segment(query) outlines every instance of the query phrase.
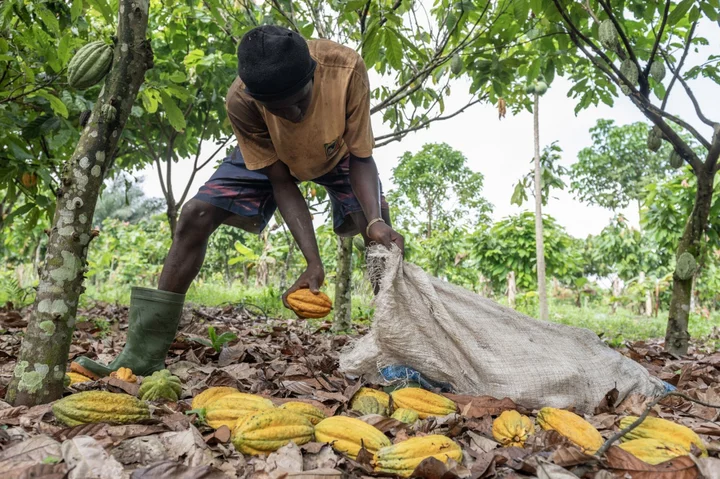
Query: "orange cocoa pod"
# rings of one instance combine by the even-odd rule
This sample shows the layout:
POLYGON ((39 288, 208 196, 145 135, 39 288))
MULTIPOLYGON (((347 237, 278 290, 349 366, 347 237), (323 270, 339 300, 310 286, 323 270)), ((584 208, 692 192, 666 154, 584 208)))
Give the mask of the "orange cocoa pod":
POLYGON ((27 172, 22 173, 21 182, 26 188, 31 188, 37 185, 37 176, 33 173, 27 172))
POLYGON ((287 296, 287 302, 291 309, 299 316, 303 318, 322 318, 328 315, 332 309, 332 303, 329 297, 322 292, 315 294, 308 289, 300 289, 287 296))

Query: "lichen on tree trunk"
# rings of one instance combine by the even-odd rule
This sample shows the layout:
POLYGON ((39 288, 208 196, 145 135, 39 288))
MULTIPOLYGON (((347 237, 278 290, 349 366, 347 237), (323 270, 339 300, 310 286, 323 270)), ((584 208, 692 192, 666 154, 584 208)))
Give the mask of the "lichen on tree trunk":
MULTIPOLYGON (((689 336, 688 329, 693 278, 681 279, 676 272, 673 276, 673 286, 668 318, 665 342, 665 350, 671 354, 682 355, 687 353, 689 342, 689 336)), ((714 173, 702 170, 697 172, 697 190, 693 209, 687 222, 676 252, 676 258, 685 252, 690 252, 697 260, 701 251, 701 246, 711 207, 714 179, 714 173)))
POLYGON ((93 215, 103 180, 112 163, 118 142, 147 69, 152 67, 152 51, 146 38, 149 4, 148 0, 121 0, 119 4, 119 19, 114 52, 114 60, 89 120, 83 131, 74 153, 63 167, 61 187, 58 191, 56 209, 51 228, 36 298, 6 399, 14 405, 34 405, 53 401, 62 395, 66 364, 75 324, 78 301, 82 291, 89 242, 97 233, 91 230, 93 215))
POLYGON ((335 310, 333 330, 338 331, 347 331, 351 326, 351 314, 352 310, 351 291, 352 255, 353 242, 351 238, 338 237, 338 250, 334 308, 335 310))

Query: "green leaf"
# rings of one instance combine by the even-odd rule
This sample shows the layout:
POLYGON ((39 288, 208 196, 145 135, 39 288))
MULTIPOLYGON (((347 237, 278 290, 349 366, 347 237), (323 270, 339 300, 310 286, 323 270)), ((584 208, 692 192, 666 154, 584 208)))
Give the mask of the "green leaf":
POLYGON ((172 98, 165 91, 159 91, 160 97, 168 120, 176 131, 183 131, 186 127, 186 121, 183 113, 172 98))
POLYGON ((362 49, 362 55, 368 69, 372 68, 379 59, 380 53, 381 35, 378 34, 378 27, 376 22, 368 28, 364 41, 362 49))
POLYGON ((34 8, 35 13, 40 17, 45 26, 55 34, 58 34, 60 29, 59 27, 59 23, 54 13, 47 9, 43 4, 36 3, 34 8))
POLYGON ((673 26, 677 24, 687 13, 694 4, 695 0, 682 0, 669 14, 667 22, 669 26, 673 26))
POLYGON ((41 90, 35 93, 35 95, 44 98, 49 101, 51 107, 54 112, 64 118, 68 118, 68 112, 67 108, 63 102, 57 97, 45 90, 41 90))
POLYGON ((244 257, 254 259, 256 256, 252 249, 249 248, 237 240, 234 244, 234 247, 237 252, 244 257))
POLYGON ((194 49, 187 54, 182 62, 188 67, 192 67, 196 65, 205 58, 205 51, 198 49, 194 49))
POLYGON ((151 89, 143 90, 140 94, 143 106, 147 112, 151 114, 156 112, 159 104, 158 101, 158 94, 157 90, 151 89))
POLYGON ((201 338, 190 338, 190 340, 201 344, 207 347, 209 347, 213 348, 213 344, 209 341, 207 339, 201 338))
POLYGON ((367 2, 367 0, 348 0, 345 4, 343 9, 345 12, 358 10, 363 8, 367 2))
POLYGON ((71 19, 73 22, 82 14, 83 6, 83 0, 72 0, 72 3, 70 11, 71 13, 71 19))
POLYGON ((185 73, 181 71, 177 70, 171 74, 169 78, 172 82, 177 83, 181 83, 186 81, 187 77, 185 73))
POLYGON ((385 50, 389 64, 396 70, 400 70, 402 67, 403 52, 402 45, 397 32, 391 29, 385 29, 383 32, 385 50))
POLYGON ((101 13, 106 22, 110 25, 114 25, 114 15, 113 10, 107 2, 106 0, 86 0, 88 4, 96 10, 101 13))

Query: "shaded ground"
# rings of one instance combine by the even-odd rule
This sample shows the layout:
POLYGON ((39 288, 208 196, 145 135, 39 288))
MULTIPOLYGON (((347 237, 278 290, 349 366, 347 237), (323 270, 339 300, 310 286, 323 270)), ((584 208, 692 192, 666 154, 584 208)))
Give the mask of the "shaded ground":
MULTIPOLYGON (((336 372, 339 352, 350 338, 331 334, 329 322, 312 325, 302 321, 267 319, 260 310, 229 307, 187 309, 181 325, 181 331, 169 354, 168 368, 183 381, 183 399, 176 403, 157 403, 150 423, 121 426, 97 424, 66 428, 55 420, 48 405, 34 408, 15 408, 0 402, 0 477, 63 477, 204 478, 237 477, 361 477, 371 472, 366 463, 352 461, 322 444, 313 443, 300 447, 290 445, 267 457, 244 457, 235 451, 225 430, 216 432, 186 414, 191 398, 210 386, 232 386, 244 391, 268 396, 278 403, 289 397, 309 401, 329 414, 357 415, 347 410, 348 401, 363 384, 356 378, 347 378, 336 372), (206 336, 209 324, 239 336, 219 353, 191 339, 206 336)), ((615 477, 652 478, 701 478, 699 466, 707 477, 720 477, 718 410, 678 397, 667 398, 650 413, 693 428, 707 445, 711 458, 696 459, 686 456, 652 467, 614 446, 601 458, 586 455, 554 431, 539 431, 521 448, 500 448, 491 435, 492 420, 504 410, 517 409, 534 419, 536 411, 524 411, 506 398, 453 396, 459 406, 459 414, 425 420, 410 426, 379 416, 362 417, 398 442, 409 437, 431 433, 451 436, 465 451, 462 464, 423 463, 419 475, 434 478, 473 477, 606 478, 615 477)), ((711 404, 720 404, 720 354, 712 349, 719 336, 715 334, 700 342, 695 341, 688 357, 676 358, 665 355, 658 341, 634 342, 619 350, 690 397, 711 404)), ((89 354, 107 362, 121 350, 127 326, 127 308, 100 303, 80 313, 89 320, 78 325, 70 355, 89 354)), ((0 395, 11 379, 26 312, 0 308, 0 395)), ((615 408, 600 404, 594 416, 586 418, 607 438, 617 431, 619 417, 642 414, 649 400, 633 395, 615 408)), ((113 378, 75 385, 70 391, 100 390, 133 394, 138 387, 113 378)))

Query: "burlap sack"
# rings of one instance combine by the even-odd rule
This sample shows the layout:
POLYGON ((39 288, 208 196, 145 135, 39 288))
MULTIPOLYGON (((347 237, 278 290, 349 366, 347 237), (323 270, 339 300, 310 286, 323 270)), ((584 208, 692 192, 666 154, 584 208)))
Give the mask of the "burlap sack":
POLYGON ((373 382, 384 383, 378 371, 388 366, 404 366, 412 368, 434 381, 451 384, 458 393, 510 398, 526 408, 534 409, 548 406, 560 408, 575 407, 578 412, 590 413, 613 387, 619 390, 619 401, 632 392, 654 397, 665 392, 664 383, 648 374, 643 367, 608 347, 590 330, 536 320, 473 293, 430 276, 416 266, 402 261, 399 251, 377 247, 369 250, 369 274, 380 280, 380 290, 376 299, 374 320, 371 332, 354 343, 340 355, 340 369, 349 374, 364 375, 373 382))

